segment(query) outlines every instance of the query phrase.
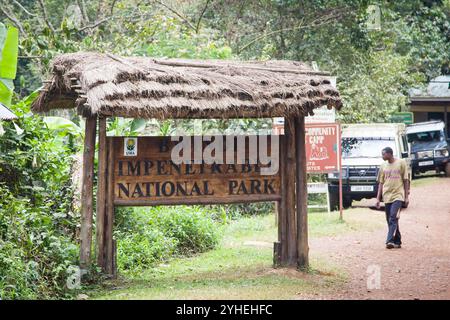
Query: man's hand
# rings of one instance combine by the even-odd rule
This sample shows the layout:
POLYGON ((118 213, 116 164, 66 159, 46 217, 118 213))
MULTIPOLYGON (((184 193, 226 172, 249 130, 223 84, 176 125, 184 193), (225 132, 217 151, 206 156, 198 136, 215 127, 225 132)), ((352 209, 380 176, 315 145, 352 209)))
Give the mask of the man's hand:
POLYGON ((377 199, 376 204, 375 205, 377 209, 380 209, 381 205, 380 207, 380 200, 377 199))
POLYGON ((405 202, 405 207, 408 207, 409 203, 409 198, 407 197, 405 197, 404 204, 405 202))

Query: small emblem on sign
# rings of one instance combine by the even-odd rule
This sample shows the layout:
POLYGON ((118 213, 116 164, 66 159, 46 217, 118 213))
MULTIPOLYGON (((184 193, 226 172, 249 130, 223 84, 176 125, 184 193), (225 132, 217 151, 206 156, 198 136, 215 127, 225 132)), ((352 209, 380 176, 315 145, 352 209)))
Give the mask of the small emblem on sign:
POLYGON ((125 138, 124 141, 124 155, 127 156, 137 156, 137 138, 125 138))

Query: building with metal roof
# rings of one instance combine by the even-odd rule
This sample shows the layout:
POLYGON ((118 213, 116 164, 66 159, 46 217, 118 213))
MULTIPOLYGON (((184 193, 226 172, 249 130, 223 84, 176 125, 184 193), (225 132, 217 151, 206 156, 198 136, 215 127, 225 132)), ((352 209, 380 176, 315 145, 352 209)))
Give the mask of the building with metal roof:
POLYGON ((422 90, 418 89, 412 89, 410 92, 410 109, 414 116, 414 122, 422 122, 436 120, 441 120, 445 122, 447 130, 449 131, 450 118, 448 113, 450 110, 450 75, 443 75, 438 77, 437 77, 430 81, 426 89, 422 90))

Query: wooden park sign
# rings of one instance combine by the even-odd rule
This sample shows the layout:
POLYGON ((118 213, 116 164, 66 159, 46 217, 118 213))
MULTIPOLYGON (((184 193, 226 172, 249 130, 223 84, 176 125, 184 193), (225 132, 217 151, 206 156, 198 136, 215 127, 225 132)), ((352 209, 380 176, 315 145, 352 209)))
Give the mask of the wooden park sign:
POLYGON ((280 199, 280 176, 278 168, 279 155, 278 138, 276 142, 269 136, 214 136, 213 138, 205 137, 183 137, 178 141, 172 141, 171 137, 111 137, 108 144, 112 149, 112 156, 113 170, 110 174, 108 184, 113 186, 113 204, 117 206, 139 206, 189 204, 205 204, 268 201, 276 201, 280 199), (276 144, 276 154, 271 154, 271 143, 276 144), (266 161, 262 162, 258 154, 263 154, 266 161), (185 156, 188 150, 190 156, 185 156))
MULTIPOLYGON (((115 260, 116 246, 113 237, 114 213, 116 206, 144 206, 190 204, 214 204, 243 203, 265 201, 275 201, 284 204, 282 183, 289 183, 289 179, 284 179, 282 159, 284 136, 259 135, 255 136, 187 136, 176 139, 169 137, 106 137, 106 122, 101 118, 100 123, 99 175, 97 199, 97 262, 107 273, 115 275, 116 270, 115 260)), ((280 223, 285 243, 287 232, 286 227, 287 218, 280 214, 280 223)), ((280 205, 279 212, 285 212, 288 205, 280 205)), ((277 257, 281 256, 281 244, 275 249, 280 252, 277 257)), ((289 187, 293 195, 292 183, 289 187)))
MULTIPOLYGON (((313 115, 313 111, 321 106, 340 108, 342 104, 338 91, 331 85, 329 73, 316 71, 302 63, 294 61, 265 61, 261 62, 178 60, 137 57, 120 57, 110 54, 78 52, 58 56, 52 63, 52 77, 48 79, 32 106, 33 112, 45 112, 61 108, 76 110, 86 120, 83 157, 83 180, 81 196, 80 251, 80 267, 88 269, 91 263, 92 234, 95 229, 96 239, 95 243, 97 263, 105 273, 115 275, 114 209, 118 206, 142 206, 168 204, 200 204, 275 201, 278 219, 278 238, 274 245, 274 261, 276 265, 304 268, 308 267, 307 199, 305 135, 305 117, 313 115), (235 119, 284 117, 284 135, 279 137, 279 149, 274 150, 271 144, 249 139, 245 150, 231 148, 228 143, 216 148, 212 157, 201 158, 192 157, 193 162, 173 160, 179 145, 169 137, 106 137, 106 120, 112 116, 139 119, 235 119), (279 168, 274 169, 270 162, 253 159, 251 149, 256 148, 279 156, 279 168), (98 135, 98 171, 94 167, 97 131, 98 135), (221 163, 216 157, 229 148, 221 163), (96 202, 94 198, 95 180, 97 184, 96 202), (226 155, 234 157, 236 162, 230 162, 226 155), (94 211, 96 219, 94 228, 94 211)), ((208 153, 215 142, 202 139, 202 144, 193 144, 190 152, 208 153)), ((201 137, 189 137, 191 142, 201 137)), ((181 154, 187 158, 189 151, 181 154)))

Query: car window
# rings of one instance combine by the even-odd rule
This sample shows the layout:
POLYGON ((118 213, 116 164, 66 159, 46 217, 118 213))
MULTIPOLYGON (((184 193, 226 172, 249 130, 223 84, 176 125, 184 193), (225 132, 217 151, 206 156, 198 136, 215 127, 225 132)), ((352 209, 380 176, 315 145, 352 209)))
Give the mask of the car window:
POLYGON ((396 155, 397 149, 396 144, 394 138, 366 138, 362 137, 354 138, 347 137, 342 139, 342 158, 359 158, 363 157, 370 158, 380 158, 382 149, 386 147, 391 147, 396 155))
POLYGON ((443 141, 444 139, 444 135, 442 130, 440 131, 436 131, 420 132, 408 134, 408 141, 414 144, 416 143, 429 142, 436 142, 443 141))

